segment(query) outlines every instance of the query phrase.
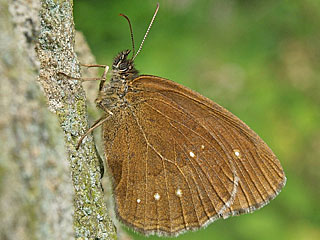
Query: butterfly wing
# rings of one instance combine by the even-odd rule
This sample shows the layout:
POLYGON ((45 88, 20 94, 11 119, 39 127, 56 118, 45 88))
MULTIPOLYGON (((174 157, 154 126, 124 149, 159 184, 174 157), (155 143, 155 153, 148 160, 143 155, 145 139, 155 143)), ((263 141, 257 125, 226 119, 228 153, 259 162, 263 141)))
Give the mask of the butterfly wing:
POLYGON ((143 234, 176 235, 186 230, 197 229, 219 218, 253 211, 263 206, 277 195, 285 183, 285 177, 280 163, 269 147, 251 129, 235 116, 214 102, 183 86, 166 79, 152 76, 140 76, 131 82, 131 90, 126 94, 127 107, 120 110, 104 127, 104 137, 106 144, 106 154, 108 165, 114 180, 114 189, 117 214, 124 222, 143 234), (113 126, 117 126, 117 130, 112 130, 113 126))

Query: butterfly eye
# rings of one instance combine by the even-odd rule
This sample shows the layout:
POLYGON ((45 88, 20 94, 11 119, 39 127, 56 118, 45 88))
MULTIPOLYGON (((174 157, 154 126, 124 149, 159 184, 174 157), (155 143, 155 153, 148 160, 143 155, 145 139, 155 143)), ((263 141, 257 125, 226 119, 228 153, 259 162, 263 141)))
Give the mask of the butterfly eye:
POLYGON ((127 64, 125 63, 120 63, 119 68, 119 70, 124 71, 128 70, 127 69, 127 64))

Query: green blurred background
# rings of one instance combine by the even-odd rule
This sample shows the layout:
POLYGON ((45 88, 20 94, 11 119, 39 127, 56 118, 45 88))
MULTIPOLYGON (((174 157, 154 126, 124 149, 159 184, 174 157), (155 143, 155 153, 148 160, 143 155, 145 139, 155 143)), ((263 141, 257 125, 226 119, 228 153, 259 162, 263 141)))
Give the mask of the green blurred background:
MULTIPOLYGON (((319 209, 320 195, 320 76, 320 0, 292 1, 222 0, 213 1, 197 0, 162 0, 160 4, 160 10, 140 55, 136 59, 136 66, 142 73, 156 75, 167 78, 187 86, 212 99, 232 112, 243 120, 265 140, 279 158, 285 170, 288 182, 278 197, 265 207, 254 213, 217 221, 204 229, 179 236, 178 239, 220 239, 320 239, 320 213, 319 209)), ((143 37, 156 6, 156 1, 128 0, 78 0, 73 2, 76 29, 83 32, 96 58, 98 63, 110 65, 114 56, 120 51, 131 47, 128 24, 118 14, 123 13, 129 16, 132 22, 137 48, 143 37)), ((145 239, 145 237, 128 230, 133 239, 145 239)), ((153 236, 147 239, 158 239, 153 236)))

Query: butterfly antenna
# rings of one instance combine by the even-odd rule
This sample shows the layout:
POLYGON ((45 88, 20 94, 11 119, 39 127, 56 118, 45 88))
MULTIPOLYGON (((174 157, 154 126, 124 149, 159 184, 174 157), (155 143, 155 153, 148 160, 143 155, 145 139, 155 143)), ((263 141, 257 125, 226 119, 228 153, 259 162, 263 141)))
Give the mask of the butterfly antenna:
POLYGON ((154 14, 147 30, 141 43, 139 48, 137 52, 133 57, 132 60, 134 60, 141 50, 145 40, 149 32, 154 21, 159 9, 159 3, 157 3, 157 6, 154 14))
POLYGON ((129 25, 131 37, 132 44, 133 56, 135 56, 135 48, 134 39, 132 27, 130 20, 126 15, 120 13, 119 15, 125 18, 127 21, 129 25))

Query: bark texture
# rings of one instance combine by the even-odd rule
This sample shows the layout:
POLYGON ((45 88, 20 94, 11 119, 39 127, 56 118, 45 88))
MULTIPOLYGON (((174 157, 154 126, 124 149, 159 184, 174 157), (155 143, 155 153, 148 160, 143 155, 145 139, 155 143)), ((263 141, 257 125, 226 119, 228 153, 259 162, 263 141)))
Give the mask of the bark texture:
POLYGON ((0 0, 0 81, 1 85, 0 92, 0 214, 0 239, 74 239, 95 239, 116 239, 115 227, 107 214, 100 181, 101 175, 101 166, 92 137, 87 137, 79 151, 75 150, 76 142, 88 127, 84 92, 80 82, 65 78, 57 73, 62 72, 72 76, 80 76, 78 63, 74 49, 74 28, 72 12, 72 1, 34 0, 28 1, 18 0, 12 1, 0 0), (34 47, 37 41, 36 52, 34 47), (36 81, 39 72, 38 84, 36 81))
POLYGON ((48 111, 47 104, 45 99, 36 80, 38 75, 39 65, 34 48, 39 28, 39 19, 40 1, 16 1, 0 0, 0 44, 1 48, 0 75, 1 86, 0 91, 0 173, 0 239, 72 239, 74 235, 72 227, 72 218, 73 206, 72 202, 73 192, 70 174, 63 141, 63 135, 59 127, 57 119, 53 114, 48 111))
POLYGON ((40 12, 40 26, 39 43, 37 47, 37 52, 40 63, 39 81, 48 100, 50 110, 57 115, 61 127, 64 135, 65 145, 71 169, 72 180, 75 192, 74 199, 74 227, 76 238, 85 238, 116 239, 115 227, 106 212, 106 206, 103 199, 103 193, 100 180, 101 178, 103 166, 98 156, 92 137, 88 137, 83 143, 78 151, 75 148, 79 139, 85 132, 88 127, 84 92, 80 82, 68 79, 59 74, 61 72, 74 77, 80 77, 80 70, 74 49, 74 35, 75 35, 72 11, 72 1, 63 1, 41 0, 42 5, 40 12))

